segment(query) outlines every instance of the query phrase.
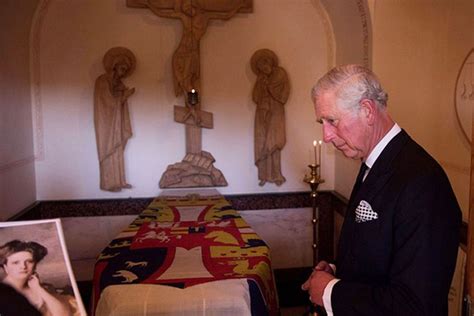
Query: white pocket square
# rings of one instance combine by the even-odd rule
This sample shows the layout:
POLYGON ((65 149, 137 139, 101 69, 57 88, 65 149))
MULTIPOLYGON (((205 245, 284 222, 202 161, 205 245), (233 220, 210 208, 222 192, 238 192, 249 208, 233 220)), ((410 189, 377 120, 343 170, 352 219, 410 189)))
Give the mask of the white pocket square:
POLYGON ((373 210, 370 204, 364 200, 361 200, 355 211, 356 215, 355 221, 358 223, 361 223, 377 219, 378 217, 378 213, 374 211, 373 210))

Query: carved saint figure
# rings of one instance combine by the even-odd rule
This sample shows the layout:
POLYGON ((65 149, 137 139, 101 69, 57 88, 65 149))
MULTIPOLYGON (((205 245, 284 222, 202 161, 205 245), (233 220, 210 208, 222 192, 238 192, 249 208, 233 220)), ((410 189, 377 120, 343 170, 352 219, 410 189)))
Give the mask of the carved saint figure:
POLYGON ((251 66, 253 71, 257 76, 257 80, 254 86, 253 93, 253 100, 257 105, 255 117, 254 140, 255 163, 258 169, 259 186, 263 186, 267 182, 271 182, 279 185, 283 184, 286 180, 281 172, 281 151, 286 143, 285 120, 285 114, 284 105, 288 99, 290 90, 289 81, 286 71, 282 68, 278 66, 278 59, 275 53, 268 49, 260 49, 254 53, 251 59, 251 66))
POLYGON ((173 10, 162 8, 162 0, 148 0, 147 5, 155 14, 161 17, 180 19, 183 27, 183 32, 181 40, 178 47, 175 51, 172 60, 175 95, 178 96, 190 91, 194 88, 199 90, 200 86, 200 40, 205 33, 210 19, 216 19, 229 20, 243 5, 243 0, 236 0, 233 8, 228 11, 211 11, 204 9, 198 1, 194 0, 175 0, 173 10))
POLYGON ((115 47, 108 50, 103 59, 103 63, 106 73, 101 75, 96 79, 94 93, 94 118, 96 139, 100 166, 100 189, 115 192, 119 191, 123 188, 131 188, 131 185, 126 182, 124 166, 124 150, 128 140, 132 136, 132 132, 127 99, 135 92, 134 88, 128 88, 121 80, 131 74, 134 70, 136 62, 135 56, 129 49, 122 47, 115 47))

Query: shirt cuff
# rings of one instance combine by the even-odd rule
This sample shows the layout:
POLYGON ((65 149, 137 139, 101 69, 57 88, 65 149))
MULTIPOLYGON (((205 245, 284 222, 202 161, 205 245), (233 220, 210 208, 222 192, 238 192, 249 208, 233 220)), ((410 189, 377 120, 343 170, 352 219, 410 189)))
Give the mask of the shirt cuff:
POLYGON ((332 290, 334 286, 340 279, 334 279, 330 281, 329 281, 324 290, 322 299, 324 307, 328 316, 333 316, 333 312, 331 302, 331 298, 332 290))

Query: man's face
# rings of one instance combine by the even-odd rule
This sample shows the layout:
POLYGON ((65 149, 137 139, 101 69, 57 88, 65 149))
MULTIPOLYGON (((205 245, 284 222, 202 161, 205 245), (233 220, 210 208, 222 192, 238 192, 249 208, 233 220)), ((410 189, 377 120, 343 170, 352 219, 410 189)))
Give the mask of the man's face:
POLYGON ((34 262, 32 253, 28 251, 21 251, 12 254, 8 257, 5 266, 4 264, 4 269, 7 275, 14 279, 20 279, 20 280, 29 278, 35 270, 36 263, 34 262))
POLYGON ((359 110, 350 110, 338 107, 335 101, 336 99, 333 93, 330 91, 319 96, 315 103, 315 108, 317 120, 322 124, 323 132, 323 140, 327 143, 331 143, 348 158, 365 160, 368 154, 367 150, 369 138, 367 131, 367 124, 359 110))

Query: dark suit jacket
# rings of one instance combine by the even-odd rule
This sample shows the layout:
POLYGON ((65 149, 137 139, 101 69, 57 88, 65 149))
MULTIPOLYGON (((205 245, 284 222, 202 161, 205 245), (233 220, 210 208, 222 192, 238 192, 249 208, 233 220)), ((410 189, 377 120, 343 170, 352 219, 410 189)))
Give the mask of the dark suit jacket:
POLYGON ((431 315, 447 315, 447 298, 456 261, 461 220, 461 212, 447 176, 437 162, 403 130, 390 141, 374 164, 359 191, 351 197, 341 233, 336 261, 337 269, 337 277, 341 279, 334 287, 331 298, 334 316, 367 315, 431 315), (361 200, 367 201, 378 214, 378 219, 360 223, 355 223, 355 210, 361 200))

